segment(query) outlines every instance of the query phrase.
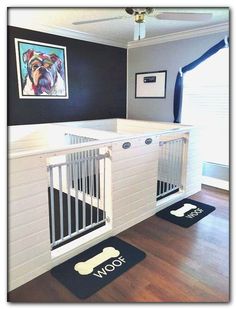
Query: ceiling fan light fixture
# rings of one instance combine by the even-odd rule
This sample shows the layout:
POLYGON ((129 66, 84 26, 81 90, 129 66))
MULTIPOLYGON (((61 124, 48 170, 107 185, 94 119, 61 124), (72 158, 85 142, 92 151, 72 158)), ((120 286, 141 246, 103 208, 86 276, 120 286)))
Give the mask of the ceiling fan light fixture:
POLYGON ((146 15, 153 13, 154 9, 155 8, 134 8, 129 7, 125 8, 126 13, 128 13, 129 15, 144 14, 148 14, 146 15))
POLYGON ((144 21, 144 15, 145 17, 144 13, 136 13, 135 16, 135 22, 138 23, 143 23, 144 21))
POLYGON ((134 40, 140 40, 146 37, 145 17, 145 16, 153 12, 155 10, 152 8, 127 8, 125 9, 127 13, 134 16, 134 22, 135 20, 134 27, 134 40))

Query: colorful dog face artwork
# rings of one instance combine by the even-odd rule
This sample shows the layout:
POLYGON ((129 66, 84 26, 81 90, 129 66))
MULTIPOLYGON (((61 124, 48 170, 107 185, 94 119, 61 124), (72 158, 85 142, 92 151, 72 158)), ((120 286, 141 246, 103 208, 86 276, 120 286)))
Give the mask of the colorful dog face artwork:
POLYGON ((20 98, 68 98, 68 93, 66 59, 66 51, 65 47, 46 44, 23 40, 15 39, 16 53, 18 77, 19 93, 20 98))

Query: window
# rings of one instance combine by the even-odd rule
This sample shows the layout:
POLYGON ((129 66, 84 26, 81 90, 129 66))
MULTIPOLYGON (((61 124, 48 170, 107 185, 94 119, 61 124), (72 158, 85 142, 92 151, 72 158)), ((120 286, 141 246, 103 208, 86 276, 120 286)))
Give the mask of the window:
POLYGON ((194 124, 199 126, 201 134, 201 144, 203 161, 225 165, 229 165, 229 48, 224 48, 203 62, 194 69, 184 74, 183 100, 182 113, 182 123, 187 124, 194 124))

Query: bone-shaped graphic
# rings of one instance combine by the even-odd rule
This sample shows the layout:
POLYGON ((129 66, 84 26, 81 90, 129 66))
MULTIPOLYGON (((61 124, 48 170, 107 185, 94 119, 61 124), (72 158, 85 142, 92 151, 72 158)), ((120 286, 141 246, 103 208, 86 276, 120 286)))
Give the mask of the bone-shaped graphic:
POLYGON ((116 248, 110 247, 105 247, 102 252, 93 257, 88 260, 83 262, 79 262, 74 266, 74 270, 79 272, 79 274, 83 275, 87 275, 93 272, 94 268, 111 258, 114 258, 119 256, 120 254, 119 250, 114 249, 116 248))
POLYGON ((196 206, 188 203, 186 204, 185 204, 180 208, 179 209, 170 211, 171 214, 177 217, 183 217, 187 211, 188 212, 190 210, 195 209, 198 207, 196 206))

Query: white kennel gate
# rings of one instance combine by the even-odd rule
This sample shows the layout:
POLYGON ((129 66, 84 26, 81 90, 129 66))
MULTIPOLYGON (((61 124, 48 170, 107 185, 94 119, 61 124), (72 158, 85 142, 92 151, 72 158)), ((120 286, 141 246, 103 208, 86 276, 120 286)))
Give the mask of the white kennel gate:
MULTIPOLYGON (((49 205, 51 244, 52 249, 53 249, 89 232, 104 225, 109 219, 106 212, 105 198, 106 190, 106 158, 109 158, 110 156, 108 151, 104 153, 104 149, 97 148, 68 154, 62 159, 63 162, 48 165, 49 181, 49 205)), ((68 143, 73 144, 81 143, 95 140, 95 139, 69 134, 65 137, 68 138, 68 143)))
POLYGON ((171 194, 183 189, 183 170, 184 150, 184 146, 186 142, 186 137, 180 137, 164 141, 159 142, 158 176, 157 191, 157 201, 171 194))
MULTIPOLYGON (((49 176, 49 190, 51 247, 53 249, 89 232, 104 225, 109 218, 107 218, 105 200, 106 176, 106 160, 109 156, 109 152, 105 152, 98 148, 66 154, 61 162, 53 164, 49 164, 48 168, 49 176)), ((183 170, 184 148, 186 141, 186 137, 169 137, 159 142, 158 169, 157 193, 156 198, 157 201, 171 194, 178 192, 183 189, 183 170)), ((65 134, 67 144, 76 144, 94 141, 95 139, 87 137, 70 134, 65 134)))

